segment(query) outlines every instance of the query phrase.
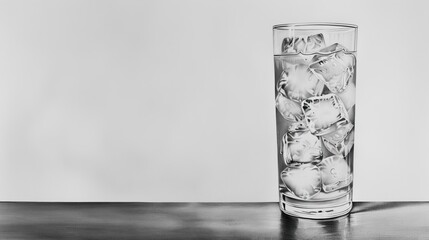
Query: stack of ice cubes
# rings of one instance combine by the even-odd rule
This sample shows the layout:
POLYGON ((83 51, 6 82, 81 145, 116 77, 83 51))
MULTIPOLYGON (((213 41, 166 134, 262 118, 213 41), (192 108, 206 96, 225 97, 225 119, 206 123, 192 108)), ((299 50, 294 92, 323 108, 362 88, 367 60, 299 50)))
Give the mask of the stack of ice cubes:
POLYGON ((354 113, 355 97, 355 85, 354 81, 356 60, 354 54, 347 52, 346 48, 337 43, 326 47, 323 33, 304 37, 285 38, 282 44, 282 50, 285 56, 282 60, 282 71, 277 87, 276 108, 283 117, 290 122, 290 126, 282 139, 281 153, 287 167, 281 173, 281 178, 289 191, 298 198, 306 200, 310 199, 322 191, 328 193, 348 186, 352 182, 351 170, 347 160, 348 155, 354 143, 354 119, 350 118, 349 113, 354 113))

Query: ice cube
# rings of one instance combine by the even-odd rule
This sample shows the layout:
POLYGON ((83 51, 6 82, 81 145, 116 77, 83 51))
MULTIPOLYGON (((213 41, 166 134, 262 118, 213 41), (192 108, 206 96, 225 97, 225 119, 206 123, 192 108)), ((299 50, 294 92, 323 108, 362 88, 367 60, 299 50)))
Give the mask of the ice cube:
POLYGON ((322 93, 324 85, 322 81, 321 81, 308 69, 306 65, 299 64, 299 65, 288 66, 288 68, 282 73, 281 78, 279 82, 279 87, 283 89, 288 97, 290 99, 300 103, 303 100, 309 97, 318 96, 322 93))
POLYGON ((320 34, 311 35, 307 37, 287 37, 283 39, 282 46, 282 52, 285 53, 312 53, 316 52, 325 47, 325 43, 324 38, 322 33, 318 33, 320 34))
POLYGON ((319 136, 327 134, 336 130, 343 124, 349 123, 347 111, 341 101, 336 95, 332 94, 328 94, 317 97, 311 97, 307 99, 302 102, 302 107, 306 121, 307 121, 307 125, 312 134, 319 136))
POLYGON ((341 100, 347 110, 350 110, 355 104, 355 100, 356 88, 354 83, 352 82, 351 81, 343 91, 336 94, 341 100))
POLYGON ((308 128, 306 122, 303 120, 301 121, 291 123, 287 130, 289 132, 293 132, 304 131, 308 130, 308 128))
MULTIPOLYGON (((313 64, 313 58, 314 56, 310 54, 305 54, 299 53, 297 54, 292 54, 285 56, 284 55, 282 60, 283 60, 285 64, 290 64, 294 65, 301 64, 309 66, 312 62, 313 64)), ((285 69, 288 67, 284 68, 285 69)))
POLYGON ((319 50, 319 52, 326 53, 330 53, 339 51, 344 50, 342 51, 347 51, 347 49, 345 47, 338 43, 335 43, 331 45, 319 50))
POLYGON ((284 160, 287 165, 295 163, 311 163, 309 162, 317 163, 321 161, 322 157, 322 147, 321 140, 317 137, 311 134, 309 130, 305 125, 305 121, 301 121, 293 124, 289 127, 288 132, 283 136, 282 141, 282 152, 284 160))
POLYGON ((306 54, 307 53, 312 53, 316 52, 325 47, 325 43, 324 38, 322 33, 320 33, 318 34, 312 35, 307 37, 307 41, 305 49, 306 54))
POLYGON ((322 136, 322 140, 325 146, 328 150, 334 154, 346 156, 349 152, 353 146, 354 142, 354 128, 353 124, 349 123, 348 124, 342 125, 335 131, 322 136))
POLYGON ((318 167, 312 164, 298 164, 287 167, 281 173, 281 178, 284 183, 288 189, 292 193, 299 198, 306 200, 311 198, 319 192, 321 191, 321 176, 320 171, 318 167))
POLYGON ((324 144, 322 144, 322 148, 323 158, 324 158, 334 155, 333 153, 328 150, 324 144))
POLYGON ((305 39, 301 37, 285 37, 282 43, 282 52, 285 53, 297 53, 304 52, 306 43, 305 44, 305 39))
POLYGON ((310 65, 310 70, 317 74, 315 75, 322 80, 331 92, 336 93, 344 91, 354 74, 355 57, 353 54, 340 51, 340 52, 333 53, 328 55, 324 54, 319 55, 314 58, 315 62, 310 65))
POLYGON ((298 103, 291 100, 286 97, 284 91, 281 89, 278 94, 276 98, 276 107, 279 112, 286 120, 293 121, 298 121, 303 119, 303 114, 300 106, 298 103))
POLYGON ((336 155, 323 159, 318 165, 320 169, 322 180, 322 187, 325 192, 330 192, 347 186, 351 183, 352 179, 352 175, 349 167, 346 161, 343 157, 338 155, 336 155))

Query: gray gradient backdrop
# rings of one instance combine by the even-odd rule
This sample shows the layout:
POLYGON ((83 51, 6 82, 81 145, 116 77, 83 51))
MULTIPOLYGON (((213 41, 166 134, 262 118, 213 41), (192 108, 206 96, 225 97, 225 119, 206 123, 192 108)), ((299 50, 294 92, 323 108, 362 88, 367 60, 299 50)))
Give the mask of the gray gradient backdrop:
POLYGON ((177 1, 0 1, 0 200, 71 201, 277 201, 277 173, 272 45, 272 24, 292 22, 345 22, 359 24, 355 166, 355 201, 429 200, 429 166, 428 151, 429 119, 428 94, 429 18, 425 1, 210 1, 185 0, 177 1))

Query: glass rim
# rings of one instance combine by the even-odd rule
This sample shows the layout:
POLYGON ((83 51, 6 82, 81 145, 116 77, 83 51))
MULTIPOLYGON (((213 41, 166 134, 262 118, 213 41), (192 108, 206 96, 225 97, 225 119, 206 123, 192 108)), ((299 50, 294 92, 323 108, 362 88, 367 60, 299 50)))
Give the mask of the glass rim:
POLYGON ((359 27, 355 24, 342 23, 328 22, 310 22, 306 23, 295 23, 277 24, 273 26, 273 30, 283 30, 288 29, 309 30, 310 28, 321 29, 326 29, 330 28, 337 29, 343 28, 352 29, 356 29, 359 27))

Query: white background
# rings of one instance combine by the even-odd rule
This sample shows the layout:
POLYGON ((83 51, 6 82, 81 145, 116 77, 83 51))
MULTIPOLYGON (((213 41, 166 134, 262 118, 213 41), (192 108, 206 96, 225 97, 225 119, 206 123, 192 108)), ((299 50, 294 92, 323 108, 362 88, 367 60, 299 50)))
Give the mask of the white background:
POLYGON ((0 1, 0 200, 59 201, 277 201, 277 173, 272 42, 272 26, 279 23, 298 22, 340 22, 353 23, 359 25, 354 201, 429 200, 427 184, 429 180, 429 116, 428 97, 429 15, 424 1, 189 1, 47 1, 0 1))

